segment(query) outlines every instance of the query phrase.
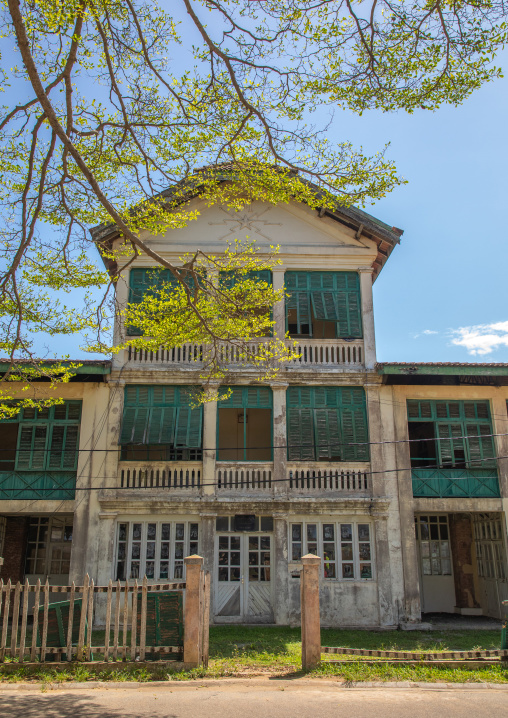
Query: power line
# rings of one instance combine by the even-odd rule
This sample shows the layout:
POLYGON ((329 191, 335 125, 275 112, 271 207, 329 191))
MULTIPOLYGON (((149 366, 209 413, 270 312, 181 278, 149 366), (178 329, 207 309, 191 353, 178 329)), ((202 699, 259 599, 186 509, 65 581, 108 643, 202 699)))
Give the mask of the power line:
MULTIPOLYGON (((359 468, 355 470, 348 469, 348 473, 355 473, 364 476, 371 476, 384 474, 426 469, 447 471, 448 470, 463 470, 474 469, 477 464, 503 459, 508 459, 508 455, 504 455, 486 459, 476 459, 469 462, 474 467, 467 467, 456 469, 448 467, 440 467, 435 465, 429 465, 416 467, 387 469, 374 471, 361 469, 359 468)), ((68 491, 114 490, 127 490, 150 489, 159 488, 163 489, 172 487, 171 486, 137 486, 129 487, 107 486, 85 487, 74 487, 68 491)), ((321 478, 317 476, 300 477, 290 476, 289 478, 275 479, 276 478, 267 479, 267 483, 280 483, 294 481, 302 481, 321 478)), ((224 480, 220 482, 196 482, 194 486, 188 484, 192 483, 187 481, 185 486, 178 486, 175 488, 200 488, 204 486, 221 486, 229 481, 224 480)), ((94 479, 99 480, 117 480, 119 477, 95 476, 94 479)), ((470 477, 444 477, 455 481, 464 480, 469 480, 470 477)), ((0 492, 16 491, 32 490, 28 488, 26 489, 0 489, 0 492)), ((47 491, 49 492, 58 490, 58 488, 50 488, 46 489, 37 489, 37 491, 43 492, 47 491)), ((336 469, 336 471, 346 473, 346 470, 336 469)), ((180 469, 180 471, 190 471, 190 469, 180 469)), ((317 468, 313 471, 325 471, 317 468)), ((305 469, 301 471, 312 471, 312 469, 305 469)))
MULTIPOLYGON (((443 441, 452 441, 460 439, 481 439, 493 437, 508 436, 508 433, 495 433, 475 435, 460 435, 456 436, 412 439, 403 439, 390 441, 372 442, 345 442, 339 439, 326 442, 309 442, 309 444, 275 444, 255 446, 223 446, 210 448, 204 447, 195 447, 175 446, 175 450, 225 451, 242 450, 254 450, 290 448, 308 448, 311 446, 321 447, 326 446, 340 446, 345 447, 396 444, 428 442, 443 441)), ((140 444, 132 444, 119 444, 118 447, 110 449, 75 449, 75 453, 109 453, 113 452, 118 453, 124 447, 167 446, 172 444, 140 444)), ((51 448, 35 449, 33 451, 38 454, 51 452, 51 448)), ((0 449, 0 453, 14 451, 7 449, 0 449)), ((25 450, 15 449, 16 454, 25 450)))

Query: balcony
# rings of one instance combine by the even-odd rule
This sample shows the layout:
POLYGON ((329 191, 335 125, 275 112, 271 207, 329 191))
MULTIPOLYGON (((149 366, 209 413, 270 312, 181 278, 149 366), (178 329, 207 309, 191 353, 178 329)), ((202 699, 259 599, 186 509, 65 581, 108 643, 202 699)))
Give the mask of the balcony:
MULTIPOLYGON (((310 367, 323 367, 361 369, 364 363, 364 342, 360 339, 349 341, 337 339, 305 339, 301 341, 296 340, 296 352, 301 356, 291 361, 287 362, 285 366, 292 369, 306 369, 310 367)), ((206 345, 189 343, 177 348, 166 348, 162 347, 156 351, 152 351, 130 347, 125 351, 125 360, 128 366, 134 368, 180 368, 201 370, 203 363, 203 357, 206 352, 206 345)), ((228 345, 223 345, 220 359, 225 364, 239 368, 252 368, 257 363, 253 360, 259 355, 262 341, 254 341, 248 344, 248 351, 253 361, 246 360, 235 347, 228 345)), ((293 346, 289 341, 288 346, 293 346)))
POLYGON ((412 469, 412 481, 413 497, 418 498, 500 498, 500 491, 497 469, 412 469))
POLYGON ((151 489, 155 491, 171 494, 183 493, 199 495, 202 484, 202 462, 145 462, 125 461, 119 463, 117 486, 107 488, 134 489, 151 489))
POLYGON ((0 471, 0 500, 71 500, 75 498, 76 472, 54 471, 0 471))
POLYGON ((219 496, 226 493, 252 493, 256 494, 273 492, 272 476, 273 472, 273 463, 267 463, 218 462, 216 468, 216 495, 219 496))
POLYGON ((314 463, 310 465, 304 462, 288 464, 288 492, 289 496, 307 495, 318 496, 323 494, 329 497, 338 496, 348 496, 367 497, 371 495, 371 484, 370 467, 368 463, 363 463, 354 467, 338 465, 330 465, 326 463, 314 463))

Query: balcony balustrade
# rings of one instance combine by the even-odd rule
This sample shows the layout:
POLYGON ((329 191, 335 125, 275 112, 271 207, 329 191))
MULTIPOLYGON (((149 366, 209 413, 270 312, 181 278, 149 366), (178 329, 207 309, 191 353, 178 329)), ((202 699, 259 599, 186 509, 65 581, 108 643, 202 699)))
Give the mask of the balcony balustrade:
POLYGON ((362 497, 371 496, 371 480, 369 464, 361 464, 355 467, 338 465, 332 465, 325 463, 311 463, 300 462, 289 464, 287 468, 288 478, 287 486, 289 496, 314 494, 319 495, 324 493, 328 496, 337 495, 352 495, 362 497))
POLYGON ((119 462, 118 481, 117 488, 126 489, 150 489, 172 493, 199 494, 202 483, 202 462, 177 462, 173 463, 165 462, 129 462, 119 462))
POLYGON ((412 469, 412 480, 413 496, 420 498, 499 498, 501 494, 497 472, 496 468, 472 469, 412 469))
POLYGON ((238 493, 242 492, 265 493, 272 493, 273 489, 272 477, 273 471, 273 463, 254 463, 218 462, 216 468, 216 494, 219 495, 228 492, 238 493))
MULTIPOLYGON (((287 362, 285 366, 294 369, 305 369, 311 367, 362 368, 364 363, 364 345, 362 340, 305 339, 301 341, 296 341, 295 349, 298 357, 287 362)), ((203 366, 203 359, 207 349, 206 345, 189 343, 177 348, 166 348, 162 347, 156 351, 141 349, 130 347, 125 351, 125 359, 128 366, 135 367, 194 368, 198 370, 203 366)), ((225 364, 240 368, 248 368, 254 366, 264 340, 250 342, 247 346, 247 359, 244 352, 231 345, 225 344, 221 347, 221 353, 220 360, 225 364)), ((289 341, 288 346, 293 348, 293 344, 289 341)))

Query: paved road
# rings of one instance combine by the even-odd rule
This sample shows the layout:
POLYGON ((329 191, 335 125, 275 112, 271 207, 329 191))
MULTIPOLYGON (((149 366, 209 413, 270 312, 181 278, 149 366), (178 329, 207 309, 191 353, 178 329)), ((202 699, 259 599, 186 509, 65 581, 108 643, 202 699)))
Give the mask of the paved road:
POLYGON ((69 688, 48 689, 41 691, 40 687, 0 688, 0 717, 5 718, 195 718, 331 718, 350 716, 357 718, 467 718, 471 716, 504 718, 508 716, 508 690, 483 688, 477 689, 450 689, 428 686, 424 688, 414 687, 347 688, 327 681, 252 681, 222 682, 213 684, 196 682, 181 684, 133 687, 69 688))

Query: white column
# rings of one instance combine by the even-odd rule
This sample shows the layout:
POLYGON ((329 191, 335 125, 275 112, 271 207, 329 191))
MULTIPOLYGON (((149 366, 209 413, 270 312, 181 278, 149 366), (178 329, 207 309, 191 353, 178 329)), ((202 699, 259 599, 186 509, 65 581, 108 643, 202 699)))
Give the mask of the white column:
POLYGON ((287 625, 289 616, 289 590, 288 545, 288 515, 280 513, 274 513, 274 532, 273 536, 274 544, 273 550, 274 560, 274 570, 273 579, 275 584, 274 589, 274 619, 276 624, 283 625, 287 625))
POLYGON ((283 382, 271 383, 273 395, 273 467, 274 493, 279 494, 287 494, 287 459, 286 404, 286 392, 288 384, 283 382))
MULTIPOLYGON (((491 407, 493 422, 493 433, 498 434, 494 439, 495 452, 498 457, 508 457, 508 417, 505 396, 492 396, 491 407)), ((504 536, 508 537, 508 458, 499 458, 497 462, 498 469, 499 483, 506 531, 504 536)), ((508 550, 508 544, 505 548, 508 550)))
POLYGON ((364 362, 367 370, 373 370, 376 363, 375 335, 373 302, 372 287, 372 267, 359 267, 360 278, 361 302, 364 345, 364 362))
POLYGON ((76 495, 73 524, 73 536, 70 571, 70 580, 80 584, 87 572, 96 580, 97 562, 101 549, 98 541, 99 489, 105 485, 104 476, 108 476, 104 469, 108 445, 108 437, 103 424, 108 419, 109 401, 110 397, 109 384, 86 383, 83 389, 83 398, 79 445, 79 453, 76 483, 76 495))
MULTIPOLYGON (((275 322, 274 329, 274 335, 280 339, 284 339, 285 333, 285 302, 284 299, 275 304, 273 310, 273 318, 275 322)), ((274 290, 281 290, 284 286, 284 269, 280 267, 276 267, 272 269, 272 285, 274 290)))
MULTIPOLYGON (((113 340, 116 345, 125 340, 125 334, 123 318, 122 314, 128 303, 129 287, 129 272, 124 270, 119 277, 115 286, 115 311, 114 334, 113 340)), ((120 369, 126 361, 125 351, 122 351, 112 356, 112 369, 120 369)))
POLYGON ((216 435, 217 427, 217 401, 209 401, 204 404, 203 411, 203 468, 202 472, 203 492, 204 495, 213 495, 215 492, 216 447, 217 439, 216 435))

